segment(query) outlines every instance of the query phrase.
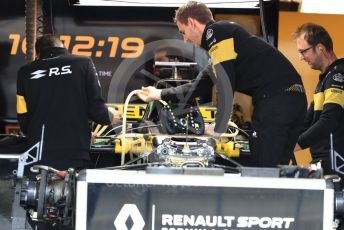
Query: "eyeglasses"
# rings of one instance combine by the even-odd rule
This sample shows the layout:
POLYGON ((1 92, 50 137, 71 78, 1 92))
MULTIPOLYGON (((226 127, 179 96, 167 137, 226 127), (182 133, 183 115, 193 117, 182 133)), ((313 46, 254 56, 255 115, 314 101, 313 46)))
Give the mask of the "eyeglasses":
POLYGON ((312 46, 309 47, 304 49, 300 49, 298 50, 299 54, 301 54, 303 57, 305 53, 312 48, 314 47, 312 46))

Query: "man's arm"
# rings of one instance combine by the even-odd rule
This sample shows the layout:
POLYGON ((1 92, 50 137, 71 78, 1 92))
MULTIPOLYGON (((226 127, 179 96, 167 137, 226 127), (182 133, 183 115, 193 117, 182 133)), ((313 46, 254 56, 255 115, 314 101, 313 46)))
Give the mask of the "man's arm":
POLYGON ((28 127, 29 121, 29 117, 27 105, 25 97, 24 88, 23 71, 21 68, 18 72, 17 77, 17 89, 16 102, 16 106, 18 122, 20 126, 21 131, 25 134, 27 134, 28 127))
MULTIPOLYGON (((312 146, 322 140, 329 138, 330 134, 336 129, 343 115, 344 101, 344 83, 333 79, 333 75, 337 72, 333 72, 331 75, 327 76, 325 84, 324 96, 323 109, 318 120, 304 132, 299 137, 298 143, 302 149, 312 146)), ((318 102, 314 101, 315 105, 318 102)), ((314 106, 315 108, 319 106, 314 106)))
POLYGON ((338 125, 339 120, 340 120, 343 115, 343 107, 335 103, 328 103, 324 105, 324 108, 322 112, 318 121, 311 126, 311 127, 301 134, 298 140, 298 143, 302 149, 304 149, 312 146, 322 140, 329 138, 330 134, 330 133, 334 131, 338 125))
POLYGON ((314 116, 314 102, 313 100, 310 104, 310 105, 307 111, 303 125, 303 127, 301 133, 305 132, 312 124, 312 123, 314 116))
POLYGON ((195 97, 202 96, 204 93, 209 91, 214 84, 213 80, 215 80, 211 65, 207 65, 202 71, 200 71, 195 80, 190 83, 184 84, 177 87, 173 87, 165 89, 162 89, 161 94, 161 99, 165 101, 173 101, 186 102, 191 100, 195 98, 195 97))
POLYGON ((306 114, 304 123, 304 127, 306 128, 310 127, 314 117, 314 101, 311 102, 306 114))
POLYGON ((234 62, 237 56, 234 45, 234 39, 235 38, 231 37, 232 32, 230 26, 221 26, 214 24, 206 30, 208 31, 212 31, 211 36, 206 39, 206 45, 210 56, 217 80, 216 84, 217 94, 217 111, 215 119, 216 124, 214 130, 217 133, 223 133, 227 131, 227 124, 230 118, 231 113, 232 109, 232 103, 235 87, 235 79, 236 77, 234 67, 234 62))
POLYGON ((194 81, 190 83, 185 84, 175 87, 164 89, 157 89, 151 86, 147 87, 143 87, 137 94, 142 101, 149 102, 153 100, 160 100, 177 102, 180 101, 184 102, 192 99, 198 96, 202 96, 204 92, 209 91, 214 83, 213 84, 214 79, 212 70, 210 65, 209 65, 199 73, 194 81))

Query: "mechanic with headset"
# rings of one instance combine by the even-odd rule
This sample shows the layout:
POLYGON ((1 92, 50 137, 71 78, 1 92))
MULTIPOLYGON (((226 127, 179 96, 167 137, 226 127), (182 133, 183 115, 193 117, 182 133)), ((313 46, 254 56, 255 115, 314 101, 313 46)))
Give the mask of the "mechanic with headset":
POLYGON ((118 111, 107 108, 101 95, 101 89, 96 71, 91 58, 72 55, 63 46, 63 44, 58 37, 51 35, 44 35, 36 41, 35 47, 38 59, 21 67, 18 72, 17 87, 17 111, 20 127, 27 137, 27 148, 29 148, 41 140, 42 127, 45 126, 42 159, 39 163, 54 167, 59 170, 69 169, 70 167, 78 169, 89 167, 89 153, 91 132, 89 124, 89 119, 100 124, 109 124, 119 121, 120 115, 118 111))
POLYGON ((320 25, 312 23, 307 23, 300 26, 293 35, 295 39, 299 54, 300 60, 307 62, 312 69, 320 71, 319 80, 315 90, 313 100, 308 110, 305 122, 304 132, 300 135, 294 151, 296 151, 310 147, 313 163, 320 161, 325 174, 333 174, 331 167, 330 155, 331 149, 331 135, 332 133, 333 149, 344 158, 344 113, 343 109, 344 105, 344 58, 338 59, 333 50, 333 42, 328 32, 320 25))
MULTIPOLYGON (((274 167, 280 164, 288 164, 300 131, 306 110, 306 98, 301 78, 290 62, 277 50, 262 40, 250 34, 237 24, 226 21, 215 22, 212 13, 204 3, 194 1, 190 1, 176 10, 175 21, 186 42, 192 43, 208 51, 216 77, 217 97, 217 112, 215 120, 216 126, 208 126, 205 134, 217 136, 226 131, 231 108, 231 99, 235 90, 252 97, 254 107, 252 125, 253 133, 250 140, 251 157, 240 162, 246 166, 274 167)), ((157 90, 151 86, 143 89, 137 94, 144 100, 164 99, 166 92, 157 90)), ((173 91, 181 90, 177 88, 173 91)))

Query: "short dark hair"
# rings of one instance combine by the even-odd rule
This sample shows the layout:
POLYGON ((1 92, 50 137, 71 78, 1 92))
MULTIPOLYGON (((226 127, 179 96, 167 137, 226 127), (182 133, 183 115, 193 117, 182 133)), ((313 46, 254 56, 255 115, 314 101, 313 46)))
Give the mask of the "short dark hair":
POLYGON ((43 35, 37 39, 35 45, 35 49, 37 54, 40 54, 41 50, 46 48, 53 47, 63 47, 63 43, 62 42, 57 36, 50 34, 46 34, 44 35, 43 35))
POLYGON ((297 28, 296 32, 292 35, 295 39, 299 37, 303 34, 304 34, 304 38, 311 46, 315 46, 320 43, 324 45, 327 51, 333 51, 333 43, 331 38, 329 34, 326 30, 325 28, 320 25, 313 23, 305 23, 297 28))
POLYGON ((195 1, 190 1, 185 4, 176 10, 175 13, 174 22, 179 22, 183 24, 187 25, 189 17, 194 19, 203 24, 207 24, 210 22, 214 22, 213 16, 211 11, 210 10, 204 3, 195 1))

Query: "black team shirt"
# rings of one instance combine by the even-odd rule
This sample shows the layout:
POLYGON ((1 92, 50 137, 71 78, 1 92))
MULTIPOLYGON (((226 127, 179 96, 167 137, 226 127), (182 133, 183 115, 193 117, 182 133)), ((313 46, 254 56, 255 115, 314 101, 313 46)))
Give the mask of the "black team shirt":
POLYGON ((306 148, 310 147, 311 149, 312 156, 314 160, 327 159, 329 158, 330 148, 330 135, 332 132, 333 138, 333 144, 334 148, 339 154, 344 155, 344 75, 344 58, 338 59, 329 66, 324 73, 320 74, 318 83, 315 90, 314 99, 308 110, 305 123, 304 131, 299 138, 298 143, 302 148, 306 148))
POLYGON ((34 61, 24 66, 18 71, 17 88, 17 111, 19 123, 22 130, 28 137, 28 148, 41 139, 42 124, 45 124, 45 130, 42 160, 48 160, 89 159, 90 134, 89 119, 101 124, 109 124, 110 120, 107 108, 101 96, 101 90, 97 75, 92 60, 86 57, 71 55, 66 49, 62 48, 53 47, 42 50, 39 60, 34 61))
POLYGON ((232 92, 237 91, 252 96, 255 105, 260 99, 280 93, 295 85, 302 86, 301 78, 290 62, 275 48, 259 38, 250 34, 239 25, 228 21, 221 21, 207 24, 202 37, 201 47, 208 51, 211 58, 214 71, 217 78, 217 110, 215 131, 221 133, 226 131, 226 124, 231 114, 227 112, 231 104, 226 98, 231 97, 232 92))

